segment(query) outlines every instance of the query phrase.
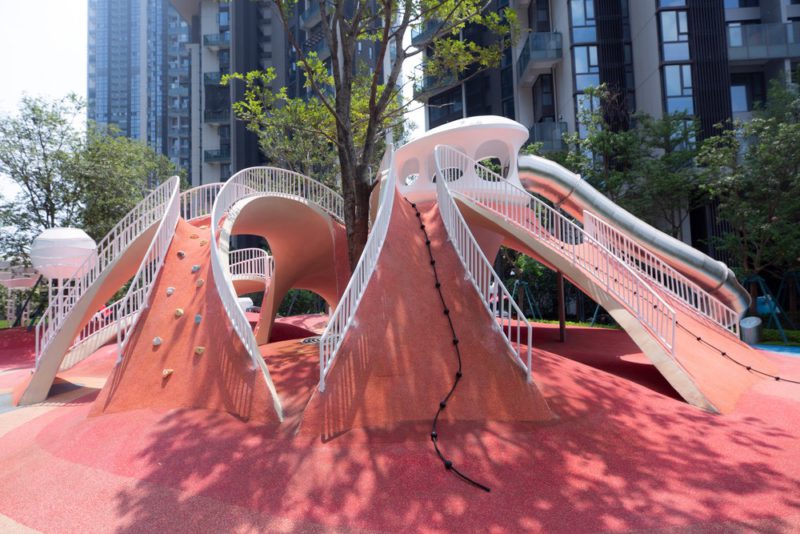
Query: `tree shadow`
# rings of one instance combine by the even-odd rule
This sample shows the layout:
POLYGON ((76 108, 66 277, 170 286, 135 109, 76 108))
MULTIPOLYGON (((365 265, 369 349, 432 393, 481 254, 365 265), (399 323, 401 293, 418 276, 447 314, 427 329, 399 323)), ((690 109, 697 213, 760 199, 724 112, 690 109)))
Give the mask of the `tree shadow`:
POLYGON ((535 374, 559 420, 549 425, 463 422, 441 425, 442 447, 460 469, 493 488, 491 493, 480 492, 449 475, 433 453, 425 432, 411 424, 405 441, 383 440, 379 431, 353 432, 325 443, 207 412, 188 409, 167 414, 146 430, 146 444, 135 457, 148 468, 136 486, 117 493, 117 507, 123 522, 118 532, 153 531, 171 524, 174 530, 247 530, 317 531, 332 528, 400 531, 583 531, 647 529, 703 524, 769 531, 790 530, 786 517, 799 513, 800 470, 785 466, 797 464, 797 430, 780 413, 799 410, 796 403, 776 398, 767 409, 757 404, 731 416, 714 416, 622 378, 553 354, 537 353, 535 374))

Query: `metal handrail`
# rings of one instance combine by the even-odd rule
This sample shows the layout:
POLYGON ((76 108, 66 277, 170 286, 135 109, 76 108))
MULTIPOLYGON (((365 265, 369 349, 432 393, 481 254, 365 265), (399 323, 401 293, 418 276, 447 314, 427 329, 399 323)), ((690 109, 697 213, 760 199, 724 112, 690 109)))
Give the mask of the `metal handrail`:
POLYGON ((544 244, 603 285, 654 337, 670 355, 674 355, 676 320, 675 310, 646 282, 631 268, 573 221, 522 188, 508 182, 498 174, 481 165, 465 154, 449 146, 439 145, 435 150, 438 165, 446 169, 459 169, 464 173, 459 183, 449 184, 455 192, 476 203, 500 214, 508 220, 536 237, 544 244))
POLYGON ((244 248, 235 250, 230 252, 228 261, 230 274, 234 279, 239 277, 244 278, 254 277, 265 279, 270 279, 274 270, 274 258, 263 249, 255 248, 244 248))
POLYGON ((704 289, 669 265, 649 250, 592 213, 584 210, 583 229, 613 254, 647 279, 651 281, 680 302, 738 337, 738 314, 731 308, 714 297, 704 289))
POLYGON ((229 257, 220 250, 220 224, 224 216, 235 217, 235 204, 248 197, 267 194, 292 198, 300 198, 315 203, 334 217, 343 220, 343 199, 336 192, 324 185, 298 173, 271 167, 256 167, 242 170, 229 179, 220 190, 215 200, 211 215, 211 230, 212 234, 211 259, 212 271, 221 301, 234 331, 239 338, 252 361, 255 368, 261 370, 273 399, 274 407, 279 419, 283 420, 283 411, 268 369, 261 354, 250 324, 238 302, 227 262, 229 257))
POLYGON ((116 337, 117 321, 122 318, 137 314, 140 310, 123 309, 124 296, 96 313, 84 327, 76 338, 59 368, 59 372, 67 370, 84 360, 111 339, 116 337))
POLYGON ((450 172, 454 167, 449 154, 440 151, 438 146, 435 151, 436 171, 436 186, 438 207, 447 232, 461 262, 493 321, 498 314, 500 321, 499 328, 508 347, 514 355, 516 361, 525 372, 527 381, 532 383, 532 329, 531 325, 497 274, 479 246, 451 195, 449 180, 452 176, 450 172), (526 329, 526 345, 520 342, 520 330, 526 329), (517 324, 515 328, 512 320, 514 314, 517 318, 517 324), (512 335, 516 331, 516 340, 512 335))
POLYGON ((151 192, 115 225, 97 246, 97 253, 88 257, 69 279, 70 283, 65 286, 59 283, 56 290, 51 292, 48 306, 36 326, 36 364, 37 368, 42 355, 75 305, 97 279, 107 266, 114 262, 140 234, 163 218, 165 208, 171 197, 171 193, 178 185, 179 181, 178 177, 172 177, 151 192))
POLYGON ((178 177, 174 177, 170 181, 174 183, 171 195, 156 233, 147 250, 120 306, 124 310, 134 310, 138 312, 120 318, 117 322, 117 359, 121 362, 130 333, 137 323, 142 311, 148 306, 150 294, 163 264, 177 225, 180 215, 180 200, 179 181, 178 177))
POLYGON ((211 215, 214 201, 224 183, 219 182, 215 183, 202 185, 188 190, 181 193, 181 217, 188 221, 211 215))
POLYGON ((326 377, 332 366, 345 335, 350 328, 366 288, 376 268, 379 256, 385 242, 396 196, 396 184, 394 164, 394 148, 390 144, 386 149, 379 170, 379 180, 385 175, 381 191, 378 212, 373 222, 367 242, 345 290, 335 310, 331 315, 319 342, 320 352, 320 372, 319 391, 324 393, 326 377))

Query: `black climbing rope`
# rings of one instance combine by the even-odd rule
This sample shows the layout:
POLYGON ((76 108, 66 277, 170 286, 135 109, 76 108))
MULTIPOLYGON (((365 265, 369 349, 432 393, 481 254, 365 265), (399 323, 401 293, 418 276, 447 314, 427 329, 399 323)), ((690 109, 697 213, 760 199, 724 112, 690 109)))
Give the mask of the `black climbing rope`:
POLYGON ((702 343, 716 351, 722 356, 750 372, 756 373, 766 377, 774 379, 776 381, 781 381, 796 384, 800 384, 800 380, 795 380, 781 377, 777 375, 773 375, 752 367, 737 360, 724 351, 690 330, 684 325, 677 321, 676 320, 676 325, 692 336, 695 337, 698 342, 702 343))
POLYGON ((435 260, 431 248, 431 241, 425 225, 422 221, 421 214, 416 205, 405 198, 414 210, 419 221, 419 228, 423 232, 432 270, 434 275, 436 289, 443 307, 443 312, 448 322, 452 336, 452 342, 458 362, 458 368, 452 385, 446 395, 440 402, 435 416, 433 420, 430 436, 435 451, 447 471, 451 472, 465 482, 487 492, 492 491, 489 487, 474 480, 456 468, 440 449, 439 444, 440 437, 437 431, 438 421, 447 404, 463 376, 462 367, 462 360, 458 340, 449 309, 446 304, 442 291, 435 260))

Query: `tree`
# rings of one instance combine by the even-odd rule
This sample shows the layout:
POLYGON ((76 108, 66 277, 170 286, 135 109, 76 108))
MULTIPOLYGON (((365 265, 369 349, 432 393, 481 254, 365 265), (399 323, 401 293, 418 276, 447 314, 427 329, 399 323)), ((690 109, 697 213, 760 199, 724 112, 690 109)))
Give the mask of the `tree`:
MULTIPOLYGON (((385 136, 402 122, 407 103, 402 96, 401 74, 407 59, 425 54, 425 75, 455 81, 473 76, 483 69, 499 64, 502 51, 510 44, 515 20, 513 9, 504 9, 501 13, 485 10, 489 3, 484 0, 420 0, 360 2, 344 0, 314 0, 320 11, 322 37, 332 52, 329 65, 320 60, 316 52, 308 51, 290 30, 296 4, 293 0, 276 0, 275 4, 307 89, 314 95, 305 108, 297 101, 289 102, 283 95, 278 98, 283 105, 296 105, 306 119, 295 123, 305 129, 315 124, 311 117, 319 117, 317 132, 335 148, 340 173, 350 264, 355 267, 368 237, 369 197, 373 186, 372 175, 385 136), (463 30, 469 25, 478 25, 497 38, 485 44, 463 37, 463 30), (371 71, 359 61, 358 51, 362 46, 374 49, 376 69, 371 71), (412 27, 424 27, 425 31, 414 45, 403 44, 412 27)), ((250 110, 260 114, 271 103, 263 99, 250 110)), ((272 114, 263 114, 266 121, 282 114, 273 109, 272 114)))
POLYGON ((0 201, 0 256, 16 263, 27 263, 30 244, 44 228, 80 226, 96 240, 101 238, 155 185, 176 172, 175 166, 165 157, 159 155, 142 143, 119 136, 113 131, 100 130, 90 125, 87 132, 82 123, 83 102, 73 95, 51 101, 39 98, 23 97, 17 116, 0 117, 0 172, 8 176, 20 191, 12 198, 0 201))
POLYGON ((615 202, 627 208, 631 207, 628 202, 632 190, 637 180, 636 168, 644 154, 639 132, 634 128, 628 127, 627 121, 619 121, 620 117, 628 113, 624 95, 610 90, 605 86, 587 88, 581 100, 585 103, 578 115, 579 131, 567 137, 567 142, 572 146, 565 159, 567 167, 583 176, 588 182, 615 202))
POLYGON ((16 262, 27 258, 27 251, 33 238, 43 229, 59 226, 74 226, 79 220, 81 187, 70 173, 73 155, 81 149, 83 141, 77 128, 83 108, 82 102, 74 94, 52 101, 27 96, 22 98, 18 115, 0 117, 0 173, 8 176, 18 187, 20 191, 11 199, 0 199, 0 228, 5 229, 0 236, 0 254, 7 259, 16 262))
POLYGON ((701 205, 706 200, 700 190, 700 176, 694 163, 698 150, 695 140, 698 130, 697 121, 682 112, 655 118, 643 113, 634 114, 632 120, 623 118, 628 113, 625 97, 602 86, 587 89, 582 102, 588 103, 579 114, 580 131, 568 137, 570 149, 566 155, 557 153, 551 157, 581 175, 596 188, 612 200, 638 217, 678 238, 682 238, 682 228, 691 210, 701 205))
POLYGON ((735 269, 742 275, 761 275, 771 271, 778 273, 800 267, 800 152, 794 149, 800 142, 800 95, 795 87, 780 82, 772 84, 768 93, 768 104, 749 122, 736 124, 704 142, 698 159, 706 179, 704 186, 710 196, 719 202, 719 215, 733 231, 718 240, 717 247, 730 253, 736 260, 735 269))
POLYGON ((81 207, 78 220, 80 227, 95 240, 102 239, 148 192, 171 176, 181 173, 167 157, 157 153, 142 142, 117 135, 114 130, 107 131, 90 126, 85 144, 73 157, 69 175, 81 188, 81 207))
POLYGON ((645 114, 636 114, 637 129, 642 151, 640 159, 634 162, 634 174, 638 177, 632 186, 628 204, 632 211, 653 225, 663 229, 678 239, 683 239, 683 226, 691 211, 704 204, 706 200, 699 190, 700 176, 696 168, 698 124, 694 119, 682 113, 675 113, 656 119, 645 114))

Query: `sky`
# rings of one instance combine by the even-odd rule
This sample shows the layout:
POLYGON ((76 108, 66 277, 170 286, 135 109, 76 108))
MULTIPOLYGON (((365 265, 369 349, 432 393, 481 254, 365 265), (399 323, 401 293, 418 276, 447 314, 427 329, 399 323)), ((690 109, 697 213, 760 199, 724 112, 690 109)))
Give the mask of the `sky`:
MULTIPOLYGON (((22 94, 55 98, 74 92, 85 99, 86 93, 87 50, 87 0, 0 0, 0 71, 2 75, 0 83, 0 115, 14 114, 22 94)), ((0 175, 0 190, 6 195, 13 189, 8 178, 0 175)))
POLYGON ((72 91, 85 98, 86 90, 87 48, 87 0, 0 0, 0 66, 3 80, 0 84, 0 113, 6 114, 14 111, 20 98, 24 93, 53 97, 61 97, 72 91))

